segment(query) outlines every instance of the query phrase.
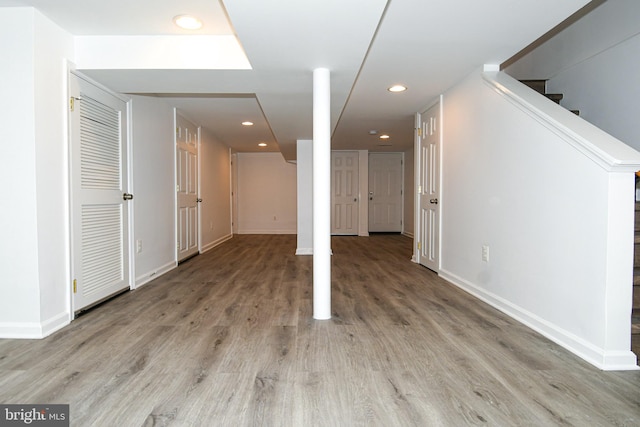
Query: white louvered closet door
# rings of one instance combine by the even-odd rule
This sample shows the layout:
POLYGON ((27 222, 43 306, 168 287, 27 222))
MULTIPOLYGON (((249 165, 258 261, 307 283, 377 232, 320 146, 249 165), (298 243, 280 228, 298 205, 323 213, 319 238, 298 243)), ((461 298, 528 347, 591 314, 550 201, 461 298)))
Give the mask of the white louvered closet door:
POLYGON ((128 212, 130 201, 124 199, 127 193, 126 103, 109 93, 73 74, 70 77, 70 109, 72 232, 73 310, 76 312, 125 289, 129 288, 128 212))

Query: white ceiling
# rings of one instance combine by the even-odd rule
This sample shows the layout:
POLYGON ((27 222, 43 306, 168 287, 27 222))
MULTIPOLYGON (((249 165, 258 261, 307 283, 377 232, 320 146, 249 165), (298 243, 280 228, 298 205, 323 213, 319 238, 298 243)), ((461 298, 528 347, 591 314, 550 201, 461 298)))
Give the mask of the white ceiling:
POLYGON ((373 151, 404 151, 413 144, 413 114, 427 106, 442 92, 483 64, 499 64, 505 61, 586 4, 588 0, 374 0, 183 0, 179 2, 172 0, 83 0, 0 0, 0 6, 33 6, 70 33, 77 36, 187 36, 171 22, 179 14, 195 14, 203 20, 204 27, 191 34, 198 36, 223 36, 236 35, 251 65, 251 70, 185 69, 178 64, 170 69, 86 69, 82 71, 115 91, 159 96, 179 109, 183 114, 238 151, 263 151, 256 146, 259 141, 268 142, 270 151, 281 151, 287 160, 295 159, 295 140, 312 138, 312 70, 319 67, 331 69, 333 149, 367 149, 373 151), (373 129, 389 134, 388 146, 380 147, 378 138, 368 134, 373 129), (409 88, 405 93, 393 94, 385 89, 395 83, 403 83, 409 88), (245 119, 256 124, 250 128, 239 125, 245 119))

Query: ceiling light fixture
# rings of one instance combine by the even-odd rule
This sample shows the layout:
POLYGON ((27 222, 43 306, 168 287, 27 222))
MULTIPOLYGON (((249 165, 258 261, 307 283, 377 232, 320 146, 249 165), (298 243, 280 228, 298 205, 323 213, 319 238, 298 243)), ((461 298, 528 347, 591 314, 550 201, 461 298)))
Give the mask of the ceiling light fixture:
POLYGON ((406 86, 397 84, 390 87, 387 90, 394 93, 402 92, 407 90, 407 88, 406 86))
POLYGON ((254 123, 250 121, 245 121, 241 123, 244 126, 250 126, 254 125, 254 123))
POLYGON ((385 134, 382 135, 381 134, 379 138, 382 139, 389 139, 390 137, 389 135, 385 134))
POLYGON ((378 133, 378 131, 376 130, 369 130, 369 135, 377 135, 378 133))
POLYGON ((265 147, 268 145, 264 142, 261 142, 257 145, 261 147, 265 147))
POLYGON ((173 20, 175 24, 181 28, 189 30, 195 30, 200 29, 203 25, 202 21, 195 17, 190 15, 178 15, 180 16, 175 16, 173 20))

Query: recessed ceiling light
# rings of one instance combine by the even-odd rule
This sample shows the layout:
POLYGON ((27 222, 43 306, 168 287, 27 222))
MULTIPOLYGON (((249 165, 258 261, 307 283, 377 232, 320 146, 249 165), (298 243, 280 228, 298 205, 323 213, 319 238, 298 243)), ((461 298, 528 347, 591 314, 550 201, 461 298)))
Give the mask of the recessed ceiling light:
POLYGON ((265 147, 268 145, 264 142, 261 142, 257 145, 261 147, 265 147))
POLYGON ((381 134, 379 138, 382 139, 389 139, 390 137, 389 135, 385 134, 382 135, 381 134))
POLYGON ((403 85, 401 85, 397 84, 399 85, 394 85, 388 88, 387 90, 391 92, 397 93, 398 92, 402 92, 407 90, 407 87, 403 85))
POLYGON ((369 135, 377 135, 378 133, 378 131, 376 130, 369 130, 369 135))
POLYGON ((201 21, 197 18, 193 16, 189 15, 181 15, 174 17, 174 23, 181 28, 189 30, 195 30, 200 29, 203 25, 201 21))
POLYGON ((250 121, 245 121, 241 123, 244 126, 250 126, 254 125, 254 123, 250 121))

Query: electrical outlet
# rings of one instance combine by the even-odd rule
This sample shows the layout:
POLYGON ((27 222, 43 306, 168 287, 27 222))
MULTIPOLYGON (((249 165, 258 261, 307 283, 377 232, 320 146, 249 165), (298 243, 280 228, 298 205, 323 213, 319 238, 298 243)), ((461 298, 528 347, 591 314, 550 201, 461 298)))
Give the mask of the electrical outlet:
POLYGON ((141 253, 142 251, 142 241, 143 240, 139 239, 137 240, 136 241, 136 253, 141 253))
POLYGON ((487 245, 483 245, 482 248, 482 261, 487 262, 489 262, 489 246, 487 245))

